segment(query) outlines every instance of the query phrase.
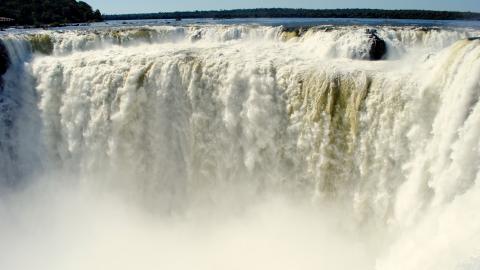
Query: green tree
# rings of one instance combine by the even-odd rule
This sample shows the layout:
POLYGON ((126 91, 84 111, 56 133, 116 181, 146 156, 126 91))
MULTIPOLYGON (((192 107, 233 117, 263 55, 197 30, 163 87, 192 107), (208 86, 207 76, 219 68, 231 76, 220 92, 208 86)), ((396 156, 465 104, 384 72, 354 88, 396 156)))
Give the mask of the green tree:
POLYGON ((15 23, 21 25, 53 24, 86 22, 99 21, 103 20, 102 15, 99 10, 93 11, 92 7, 85 2, 73 0, 0 0, 0 17, 7 17, 15 19, 15 23))

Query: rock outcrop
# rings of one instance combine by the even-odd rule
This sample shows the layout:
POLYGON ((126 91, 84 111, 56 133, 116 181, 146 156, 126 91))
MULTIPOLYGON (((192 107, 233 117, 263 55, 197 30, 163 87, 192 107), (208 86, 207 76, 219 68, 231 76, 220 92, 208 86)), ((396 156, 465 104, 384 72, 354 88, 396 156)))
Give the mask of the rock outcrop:
POLYGON ((3 76, 7 71, 10 65, 10 61, 7 49, 2 41, 0 39, 0 94, 3 90, 3 76))
POLYGON ((376 30, 372 29, 367 29, 367 33, 369 36, 369 56, 370 60, 381 60, 385 55, 387 51, 387 47, 385 41, 380 38, 376 33, 376 30))

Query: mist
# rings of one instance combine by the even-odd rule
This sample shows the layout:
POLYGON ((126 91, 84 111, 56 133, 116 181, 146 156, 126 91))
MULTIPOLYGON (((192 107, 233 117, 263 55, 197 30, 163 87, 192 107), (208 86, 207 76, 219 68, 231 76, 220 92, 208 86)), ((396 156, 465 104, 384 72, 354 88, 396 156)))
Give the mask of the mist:
MULTIPOLYGON (((375 256, 381 243, 381 239, 374 239, 368 229, 355 228, 347 216, 341 216, 341 210, 330 207, 320 208, 308 203, 290 200, 279 194, 265 196, 248 205, 244 205, 235 211, 227 212, 212 205, 208 207, 192 207, 180 213, 173 210, 169 213, 150 208, 148 211, 138 203, 121 198, 118 194, 99 193, 88 188, 51 183, 47 186, 33 186, 24 191, 2 198, 0 212, 2 219, 0 225, 0 269, 149 269, 246 269, 373 269, 375 256)), ((229 209, 234 209, 235 202, 231 202, 229 209)))

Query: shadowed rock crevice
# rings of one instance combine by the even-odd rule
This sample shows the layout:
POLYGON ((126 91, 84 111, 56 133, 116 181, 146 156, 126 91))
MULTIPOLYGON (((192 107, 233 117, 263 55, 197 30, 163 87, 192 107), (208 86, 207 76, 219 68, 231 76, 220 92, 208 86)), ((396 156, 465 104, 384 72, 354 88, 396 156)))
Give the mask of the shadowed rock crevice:
POLYGON ((7 71, 10 65, 10 61, 7 48, 5 46, 1 40, 0 41, 0 93, 3 92, 3 76, 7 71))
POLYGON ((367 29, 367 33, 369 36, 369 56, 370 60, 382 60, 385 55, 387 51, 387 49, 386 42, 377 35, 377 31, 374 29, 367 29))

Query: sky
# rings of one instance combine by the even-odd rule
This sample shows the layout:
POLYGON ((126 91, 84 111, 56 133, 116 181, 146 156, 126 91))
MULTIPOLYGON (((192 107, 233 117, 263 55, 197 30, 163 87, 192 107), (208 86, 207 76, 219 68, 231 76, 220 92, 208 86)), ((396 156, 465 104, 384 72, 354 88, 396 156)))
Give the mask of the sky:
POLYGON ((84 0, 96 9, 100 9, 103 14, 142 13, 147 13, 177 11, 206 10, 232 9, 243 8, 266 8, 273 7, 296 8, 322 9, 327 8, 369 8, 392 9, 423 9, 438 10, 461 11, 471 11, 480 12, 480 0, 375 0, 134 0, 84 0))

